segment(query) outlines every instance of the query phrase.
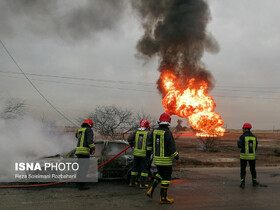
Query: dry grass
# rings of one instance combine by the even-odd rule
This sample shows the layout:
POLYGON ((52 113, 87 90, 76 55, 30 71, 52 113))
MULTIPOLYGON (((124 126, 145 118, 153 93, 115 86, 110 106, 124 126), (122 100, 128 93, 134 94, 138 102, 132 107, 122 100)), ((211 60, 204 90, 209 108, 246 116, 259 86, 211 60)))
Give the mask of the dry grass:
MULTIPOLYGON (((231 131, 226 133, 223 137, 215 138, 215 142, 211 142, 212 149, 205 150, 202 146, 205 146, 200 139, 192 135, 184 135, 176 137, 176 142, 178 150, 180 155, 180 159, 179 166, 193 167, 202 166, 211 166, 228 167, 239 166, 239 150, 237 147, 237 141, 242 132, 231 131)), ((253 133, 258 137, 259 145, 257 153, 257 166, 280 166, 280 157, 278 152, 280 151, 280 134, 271 132, 258 131, 253 133)))

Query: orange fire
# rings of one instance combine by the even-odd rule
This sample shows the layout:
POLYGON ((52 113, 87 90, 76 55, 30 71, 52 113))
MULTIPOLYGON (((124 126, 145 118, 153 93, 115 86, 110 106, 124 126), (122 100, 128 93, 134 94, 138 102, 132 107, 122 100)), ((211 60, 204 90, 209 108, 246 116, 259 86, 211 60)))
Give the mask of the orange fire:
POLYGON ((206 81, 199 81, 194 78, 184 80, 171 71, 167 70, 162 71, 159 81, 163 96, 162 103, 167 113, 176 115, 183 118, 187 118, 192 128, 197 131, 196 135, 202 137, 219 136, 223 136, 225 129, 223 128, 224 122, 219 114, 214 111, 216 105, 213 98, 208 95, 208 85, 206 81))

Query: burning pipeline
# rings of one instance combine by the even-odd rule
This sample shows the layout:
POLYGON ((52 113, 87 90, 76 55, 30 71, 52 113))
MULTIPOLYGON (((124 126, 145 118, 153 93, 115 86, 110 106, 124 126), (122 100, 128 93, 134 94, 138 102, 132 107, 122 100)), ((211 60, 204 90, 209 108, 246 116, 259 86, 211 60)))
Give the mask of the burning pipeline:
POLYGON ((203 137, 210 137, 223 136, 225 129, 223 128, 224 122, 221 117, 218 113, 214 111, 216 106, 214 99, 209 94, 209 87, 207 82, 196 78, 192 78, 184 79, 178 75, 174 71, 168 70, 162 70, 159 80, 159 85, 161 86, 162 94, 162 103, 164 108, 167 113, 188 119, 189 123, 194 130, 197 131, 196 135, 203 137))

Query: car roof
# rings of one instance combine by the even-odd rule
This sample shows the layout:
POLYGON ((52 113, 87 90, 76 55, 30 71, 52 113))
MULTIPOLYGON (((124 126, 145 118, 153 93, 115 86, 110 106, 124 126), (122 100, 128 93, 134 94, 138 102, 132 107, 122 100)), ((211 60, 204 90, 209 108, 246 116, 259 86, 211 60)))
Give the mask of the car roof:
POLYGON ((95 140, 95 142, 93 142, 98 144, 99 143, 106 143, 104 142, 114 143, 127 144, 128 146, 128 142, 125 140, 95 140))

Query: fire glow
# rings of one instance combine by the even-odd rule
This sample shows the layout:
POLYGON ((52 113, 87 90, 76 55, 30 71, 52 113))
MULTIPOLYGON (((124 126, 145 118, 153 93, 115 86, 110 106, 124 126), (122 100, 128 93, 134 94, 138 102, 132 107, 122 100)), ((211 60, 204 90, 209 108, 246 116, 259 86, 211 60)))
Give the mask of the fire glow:
POLYGON ((163 95, 162 103, 164 108, 166 112, 172 115, 176 115, 183 118, 188 118, 189 123, 193 129, 197 131, 196 135, 203 137, 215 137, 224 135, 225 129, 223 128, 224 122, 221 117, 218 113, 214 111, 216 106, 213 98, 209 94, 208 96, 209 88, 207 82, 202 80, 201 81, 195 78, 185 79, 177 75, 173 71, 167 70, 162 71, 160 76, 159 83, 160 88, 163 95))

